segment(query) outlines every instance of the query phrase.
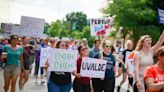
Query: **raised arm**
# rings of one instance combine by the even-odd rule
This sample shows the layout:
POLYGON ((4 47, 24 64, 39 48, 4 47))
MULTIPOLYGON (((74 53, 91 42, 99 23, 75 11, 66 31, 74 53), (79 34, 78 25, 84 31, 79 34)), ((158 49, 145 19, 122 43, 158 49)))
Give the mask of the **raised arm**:
POLYGON ((164 40, 164 29, 160 37, 159 38, 159 39, 156 44, 152 47, 153 55, 155 55, 156 50, 159 48, 161 48, 159 47, 163 44, 164 40))

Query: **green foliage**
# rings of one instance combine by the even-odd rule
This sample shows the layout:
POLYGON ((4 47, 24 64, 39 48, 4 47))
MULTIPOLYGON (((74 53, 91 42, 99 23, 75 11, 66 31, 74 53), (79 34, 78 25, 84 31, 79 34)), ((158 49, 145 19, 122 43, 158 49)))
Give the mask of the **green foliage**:
POLYGON ((81 12, 73 12, 71 13, 66 15, 66 19, 68 20, 64 21, 58 20, 54 22, 52 22, 48 30, 48 32, 50 35, 50 36, 54 37, 56 36, 61 38, 62 37, 70 37, 75 39, 80 40, 83 38, 87 38, 89 46, 92 47, 93 42, 94 38, 95 37, 91 37, 90 34, 90 26, 88 24, 88 20, 85 18, 87 18, 86 14, 85 14, 81 12), (72 22, 76 21, 76 25, 74 25, 76 29, 72 30, 72 24, 70 23, 74 23, 72 22))
POLYGON ((58 20, 56 22, 52 22, 48 31, 49 31, 50 36, 54 37, 57 36, 57 37, 68 37, 69 35, 68 35, 70 31, 65 29, 68 27, 68 24, 64 22, 64 23, 62 21, 58 20), (65 24, 65 25, 64 25, 65 24))
POLYGON ((109 4, 105 7, 103 9, 104 14, 112 16, 114 16, 114 26, 117 30, 121 28, 119 27, 123 27, 123 30, 121 31, 122 35, 122 37, 126 37, 128 34, 132 32, 131 38, 135 41, 137 41, 140 37, 141 35, 148 34, 152 36, 153 40, 153 42, 155 42, 157 41, 160 34, 161 27, 160 26, 158 23, 157 19, 157 15, 156 6, 152 0, 113 0, 113 3, 107 3, 109 4))
POLYGON ((84 26, 88 25, 87 24, 87 18, 86 14, 85 14, 82 12, 72 12, 66 15, 66 17, 67 21, 71 24, 70 29, 71 30, 78 30, 82 31, 84 26))
POLYGON ((44 32, 42 33, 47 34, 48 34, 48 30, 50 26, 48 23, 45 23, 44 28, 44 32))

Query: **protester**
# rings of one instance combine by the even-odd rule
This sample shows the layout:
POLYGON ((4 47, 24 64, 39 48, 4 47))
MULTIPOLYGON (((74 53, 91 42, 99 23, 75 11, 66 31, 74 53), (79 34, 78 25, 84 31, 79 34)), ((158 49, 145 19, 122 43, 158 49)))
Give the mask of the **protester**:
POLYGON ((10 39, 10 43, 11 41, 10 45, 8 45, 4 46, 3 51, 3 52, 2 59, 4 60, 3 58, 7 58, 6 59, 4 70, 4 81, 5 83, 4 88, 5 92, 9 92, 8 91, 11 85, 11 92, 15 92, 16 85, 17 79, 20 73, 20 62, 23 62, 23 49, 22 47, 17 45, 18 37, 19 36, 13 35, 12 35, 10 39))
POLYGON ((41 84, 45 83, 44 78, 44 67, 40 67, 40 58, 41 48, 46 48, 48 44, 48 40, 46 38, 42 38, 44 39, 41 39, 41 44, 39 44, 37 45, 35 40, 35 43, 36 47, 35 52, 35 71, 36 83, 38 83, 38 74, 40 68, 41 78, 41 84))
POLYGON ((76 50, 78 50, 78 42, 79 41, 75 40, 72 39, 69 46, 69 49, 76 50))
MULTIPOLYGON (((133 51, 133 42, 130 40, 128 40, 127 43, 127 49, 123 51, 122 56, 122 62, 123 60, 122 65, 123 65, 122 68, 123 77, 122 80, 119 85, 117 89, 117 92, 120 92, 121 87, 123 84, 124 83, 125 83, 127 77, 126 66, 125 66, 128 61, 128 59, 127 59, 132 51, 133 51)), ((126 91, 129 92, 129 90, 126 91)))
MULTIPOLYGON (((47 49, 54 48, 56 48, 57 39, 53 38, 50 38, 50 47, 47 47, 47 49)), ((48 59, 45 65, 46 73, 47 80, 48 82, 51 72, 49 71, 47 71, 48 65, 48 59)))
POLYGON ((106 42, 103 42, 103 52, 101 56, 101 54, 97 54, 94 58, 98 58, 102 59, 107 60, 107 64, 105 74, 105 78, 102 79, 98 78, 94 78, 92 79, 92 83, 94 91, 95 92, 103 92, 101 91, 108 92, 114 92, 115 82, 115 59, 113 55, 111 54, 114 52, 114 48, 113 45, 106 42))
POLYGON ((122 73, 122 61, 121 63, 122 59, 121 61, 122 56, 122 52, 125 50, 120 46, 122 46, 120 41, 118 41, 117 44, 116 48, 117 46, 117 57, 119 58, 115 58, 117 59, 115 60, 119 62, 118 67, 118 75, 117 73, 116 78, 120 77, 122 73))
POLYGON ((86 38, 83 38, 81 44, 82 45, 89 49, 88 42, 86 38))
POLYGON ((157 64, 149 66, 146 70, 144 75, 144 79, 146 83, 147 91, 145 92, 164 92, 164 46, 162 46, 162 47, 158 49, 156 54, 158 59, 158 60, 157 64))
POLYGON ((100 49, 100 45, 101 43, 99 39, 96 39, 94 42, 94 47, 89 53, 89 57, 92 58, 96 56, 98 53, 99 55, 100 49))
POLYGON ((75 78, 73 84, 73 88, 74 92, 91 92, 90 78, 88 77, 82 77, 80 74, 81 65, 82 61, 82 57, 87 57, 88 55, 88 50, 86 49, 89 49, 83 46, 79 46, 78 49, 78 53, 79 51, 80 56, 77 61, 77 70, 74 74, 75 78))
MULTIPOLYGON (((3 46, 4 48, 4 44, 2 43, 2 39, 0 39, 0 57, 1 57, 3 46)), ((3 68, 3 63, 1 59, 0 61, 0 70, 4 69, 3 68)))
MULTIPOLYGON (((48 83, 48 92, 70 92, 72 86, 71 79, 71 73, 65 72, 51 72, 51 73, 48 83)), ((66 42, 64 41, 58 41, 56 45, 56 48, 62 49, 66 49, 66 42)))
POLYGON ((153 57, 155 53, 156 50, 163 44, 164 40, 164 30, 160 37, 157 43, 152 47, 151 46, 152 40, 150 36, 148 35, 146 35, 142 36, 138 42, 138 43, 135 50, 137 51, 135 55, 134 60, 135 74, 136 82, 134 86, 134 92, 145 92, 144 82, 143 75, 145 71, 145 70, 148 66, 153 65, 153 57))
POLYGON ((29 78, 30 68, 31 66, 30 57, 33 53, 34 51, 33 50, 33 46, 32 46, 28 44, 29 42, 28 43, 29 39, 28 37, 23 37, 22 39, 23 53, 23 61, 21 65, 21 72, 19 82, 19 86, 20 92, 23 92, 24 85, 25 85, 29 78))

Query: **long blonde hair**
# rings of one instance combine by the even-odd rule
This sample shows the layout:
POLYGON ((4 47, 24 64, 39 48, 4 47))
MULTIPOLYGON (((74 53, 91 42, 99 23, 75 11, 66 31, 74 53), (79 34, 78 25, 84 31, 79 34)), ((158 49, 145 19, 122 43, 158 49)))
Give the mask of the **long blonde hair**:
POLYGON ((150 35, 144 35, 143 37, 142 35, 138 42, 135 49, 136 51, 140 51, 142 48, 143 47, 142 44, 146 38, 151 38, 150 35))

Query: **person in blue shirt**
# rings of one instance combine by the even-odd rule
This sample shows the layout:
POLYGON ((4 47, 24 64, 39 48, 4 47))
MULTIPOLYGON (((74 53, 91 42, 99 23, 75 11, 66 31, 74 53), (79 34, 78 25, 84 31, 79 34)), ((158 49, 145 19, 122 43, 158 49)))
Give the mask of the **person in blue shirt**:
POLYGON ((100 49, 100 45, 101 43, 99 39, 96 39, 94 42, 94 47, 89 53, 89 57, 92 58, 96 56, 94 55, 97 55, 99 53, 100 49))
POLYGON ((101 91, 106 92, 114 92, 115 82, 115 56, 114 58, 113 53, 115 50, 113 46, 113 45, 110 44, 106 42, 103 42, 103 49, 102 56, 100 53, 95 56, 94 58, 97 58, 102 59, 107 61, 107 64, 105 74, 105 78, 102 79, 98 78, 94 78, 92 79, 92 83, 94 91, 95 92, 103 92, 101 91))

